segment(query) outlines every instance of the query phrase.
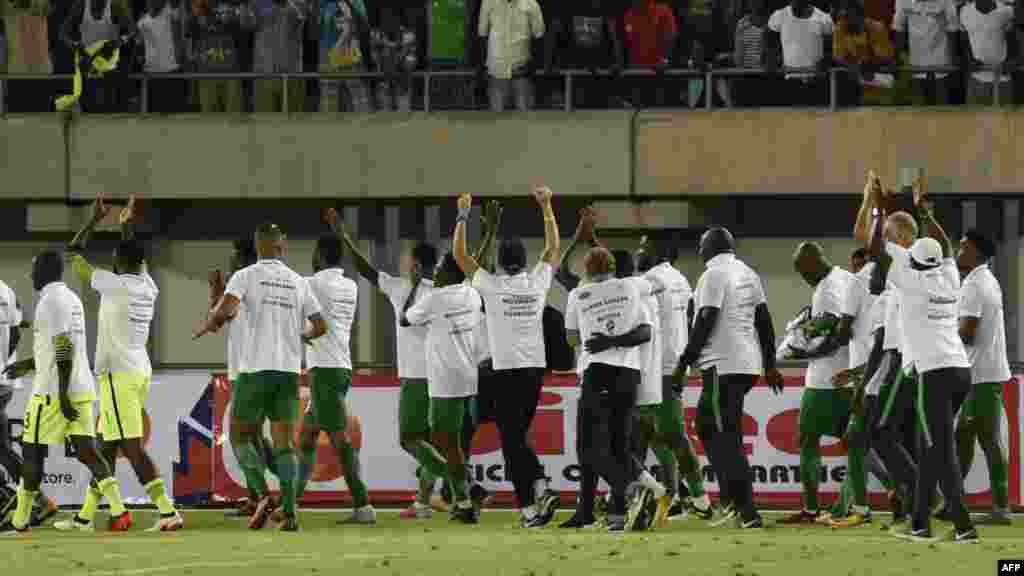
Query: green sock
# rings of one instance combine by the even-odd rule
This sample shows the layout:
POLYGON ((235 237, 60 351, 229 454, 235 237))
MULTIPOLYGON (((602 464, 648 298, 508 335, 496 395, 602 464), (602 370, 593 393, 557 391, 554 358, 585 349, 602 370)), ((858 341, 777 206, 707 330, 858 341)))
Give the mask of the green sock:
POLYGON ((296 511, 296 483, 298 474, 296 457, 294 449, 289 448, 276 451, 273 459, 275 466, 279 473, 279 478, 281 489, 282 508, 285 514, 289 516, 294 516, 296 511))
POLYGON ((447 463, 444 457, 429 443, 421 440, 414 445, 414 454, 417 461, 429 474, 435 477, 446 478, 448 474, 447 469, 447 463))
POLYGON ((98 482, 97 486, 99 490, 106 498, 110 506, 110 513, 112 517, 118 517, 125 513, 125 507, 121 495, 118 481, 114 477, 109 477, 102 481, 98 482))
POLYGON ((35 499, 37 491, 29 491, 23 488, 23 483, 18 485, 17 494, 17 503, 12 522, 15 528, 19 529, 23 529, 27 528, 31 517, 32 505, 35 499))
POLYGON ((280 479, 280 475, 274 457, 274 452, 272 448, 273 444, 271 439, 265 436, 260 436, 259 441, 260 443, 258 447, 264 463, 264 470, 267 470, 276 477, 280 479))
POLYGON ((453 477, 449 476, 449 481, 451 486, 452 492, 453 503, 460 503, 469 500, 466 491, 466 480, 464 474, 460 474, 453 477))
POLYGON ((156 479, 145 485, 144 488, 151 500, 158 508, 161 515, 166 516, 175 514, 176 510, 173 504, 167 494, 165 484, 162 479, 156 479))
POLYGON ((235 449, 239 464, 245 477, 247 486, 250 491, 256 494, 257 498, 261 498, 268 493, 268 489, 265 476, 264 459, 252 442, 241 440, 235 449))
POLYGON ((305 492, 308 483, 315 467, 316 457, 316 448, 312 447, 307 449, 300 449, 298 461, 298 473, 296 493, 296 500, 301 499, 305 492))
POLYGON ((831 515, 836 518, 846 517, 848 515, 854 500, 854 490, 852 486, 852 477, 848 472, 841 485, 839 495, 836 501, 830 510, 831 515))
POLYGON ((659 442, 655 442, 651 448, 655 455, 661 469, 662 483, 666 488, 670 496, 674 496, 678 490, 678 468, 675 456, 670 448, 659 442))
POLYGON ((804 505, 805 509, 812 512, 818 510, 818 504, 817 497, 819 481, 818 483, 818 476, 821 460, 819 447, 817 441, 807 443, 801 447, 800 460, 800 472, 804 495, 804 505))
POLYGON ((674 455, 679 465, 679 469, 683 475, 685 480, 691 497, 695 498, 699 498, 705 495, 705 491, 699 462, 694 452, 688 437, 683 432, 679 439, 674 455))
POLYGON ((848 453, 848 464, 847 477, 850 481, 850 486, 854 499, 854 503, 862 506, 867 505, 867 479, 865 469, 865 454, 863 449, 851 447, 848 453))
POLYGON ((337 444, 337 449, 347 485, 352 496, 354 508, 360 508, 367 505, 369 501, 367 488, 361 477, 360 464, 358 454, 354 449, 349 442, 342 440, 337 444))
POLYGON ((435 488, 436 478, 421 466, 417 468, 416 474, 418 481, 418 488, 416 501, 422 505, 429 506, 435 488))
POLYGON ((98 508, 102 499, 102 494, 93 482, 88 488, 84 503, 81 509, 78 513, 78 518, 87 522, 93 522, 98 508))

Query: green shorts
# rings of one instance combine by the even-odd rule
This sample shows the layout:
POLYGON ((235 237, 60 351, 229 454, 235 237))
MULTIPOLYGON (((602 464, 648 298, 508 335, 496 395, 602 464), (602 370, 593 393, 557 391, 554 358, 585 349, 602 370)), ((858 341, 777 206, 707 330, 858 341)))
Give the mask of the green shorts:
POLYGON ((474 397, 443 398, 433 397, 429 399, 429 419, 431 432, 448 433, 460 433, 463 429, 467 413, 473 409, 474 397))
POLYGON ((850 419, 850 398, 848 394, 830 389, 817 389, 805 388, 802 395, 799 418, 799 430, 802 437, 819 438, 823 436, 843 437, 850 419))
POLYGON ((239 374, 237 386, 233 389, 232 416, 244 424, 259 424, 265 419, 275 422, 295 422, 298 416, 298 375, 294 373, 271 371, 239 374))
POLYGON ((322 431, 330 433, 343 432, 347 426, 347 416, 345 404, 345 399, 352 384, 352 373, 350 369, 342 368, 333 368, 318 367, 310 369, 311 383, 310 405, 305 421, 322 431))
POLYGON ((964 401, 960 411, 959 420, 964 422, 976 419, 989 422, 1002 417, 1002 413, 1004 409, 1003 392, 1003 383, 980 383, 973 384, 968 396, 964 401))
POLYGON ((400 385, 399 412, 399 427, 400 437, 427 434, 430 430, 430 400, 428 392, 428 384, 426 379, 401 379, 400 385))

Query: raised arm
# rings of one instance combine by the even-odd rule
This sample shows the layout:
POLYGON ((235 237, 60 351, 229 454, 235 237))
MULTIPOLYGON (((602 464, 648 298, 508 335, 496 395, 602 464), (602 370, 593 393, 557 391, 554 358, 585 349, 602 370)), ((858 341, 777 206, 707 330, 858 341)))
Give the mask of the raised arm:
POLYGON ((858 212, 854 230, 854 237, 860 243, 866 246, 870 240, 870 228, 872 221, 872 212, 875 207, 873 189, 881 187, 880 179, 874 171, 869 171, 863 193, 862 202, 858 212))
POLYGON ((559 231, 551 202, 553 194, 549 188, 542 186, 534 188, 533 195, 542 209, 544 221, 545 237, 545 249, 541 256, 541 261, 547 262, 552 266, 558 266, 561 257, 560 248, 560 236, 559 231))
POLYGON ((462 194, 458 199, 458 213, 454 235, 453 246, 453 255, 459 268, 463 271, 467 279, 471 281, 480 266, 477 260, 472 256, 468 254, 466 235, 466 229, 468 220, 472 205, 472 196, 469 194, 462 194))
POLYGON ((416 301, 416 297, 422 280, 418 275, 412 278, 413 287, 408 296, 403 306, 399 320, 399 325, 402 327, 410 327, 412 324, 407 316, 408 311, 411 309, 416 301))
POLYGON ((924 229, 927 236, 932 238, 939 242, 942 248, 943 258, 951 258, 953 254, 953 250, 951 241, 941 226, 934 217, 933 208, 932 204, 927 200, 927 194, 926 185, 923 177, 919 176, 913 182, 914 205, 917 217, 924 229))
POLYGON ((337 212, 333 207, 327 210, 325 218, 332 230, 342 241, 353 258, 357 271, 369 282, 376 287, 379 287, 378 281, 379 271, 373 266, 365 255, 359 249, 348 233, 340 219, 337 212))
POLYGON ((500 229, 500 222, 503 209, 500 203, 496 201, 491 201, 486 205, 483 221, 485 231, 483 240, 475 256, 480 267, 493 274, 495 267, 493 255, 493 242, 498 230, 500 229))
POLYGON ((197 339, 208 333, 216 333, 230 319, 234 317, 237 311, 240 301, 237 297, 229 293, 224 295, 219 302, 210 312, 205 322, 193 333, 193 339, 197 339))
POLYGON ((135 238, 134 222, 135 216, 135 206, 136 198, 133 193, 129 198, 128 204, 119 214, 119 223, 122 240, 130 240, 135 238))
POLYGON ((572 256, 581 244, 590 242, 594 240, 594 221, 592 209, 588 207, 580 210, 579 222, 571 243, 562 255, 555 276, 566 289, 571 290, 579 284, 580 279, 571 270, 570 262, 572 256))
POLYGON ((98 224, 108 216, 111 211, 111 207, 107 205, 103 193, 99 193, 96 198, 93 205, 93 213, 91 219, 81 228, 73 239, 67 246, 68 252, 80 252, 84 250, 93 232, 98 224))

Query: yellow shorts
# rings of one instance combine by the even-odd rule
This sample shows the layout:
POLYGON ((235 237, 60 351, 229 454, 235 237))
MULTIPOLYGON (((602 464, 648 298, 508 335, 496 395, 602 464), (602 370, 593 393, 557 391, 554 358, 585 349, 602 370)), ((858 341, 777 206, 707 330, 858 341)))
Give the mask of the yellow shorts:
POLYGON ((78 414, 76 421, 68 421, 61 411, 59 398, 48 395, 33 395, 26 408, 22 442, 40 445, 62 445, 70 436, 95 437, 95 421, 92 399, 71 401, 78 414))
POLYGON ((99 433, 103 440, 107 442, 129 439, 144 438, 144 420, 143 409, 148 396, 151 379, 142 373, 124 373, 105 373, 100 376, 97 383, 100 390, 100 414, 99 433))

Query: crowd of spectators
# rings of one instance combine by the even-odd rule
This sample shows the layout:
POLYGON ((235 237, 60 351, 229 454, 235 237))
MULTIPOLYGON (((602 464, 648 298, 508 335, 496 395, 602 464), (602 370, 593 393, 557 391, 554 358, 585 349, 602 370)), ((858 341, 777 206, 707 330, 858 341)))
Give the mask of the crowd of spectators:
MULTIPOLYGON (((86 112, 136 112, 144 98, 151 113, 408 110, 422 107, 427 84, 410 71, 466 68, 474 73, 458 76, 437 76, 429 83, 431 108, 531 109, 564 107, 565 81, 559 72, 568 68, 585 72, 573 78, 573 108, 660 107, 702 107, 709 94, 718 107, 826 105, 830 100, 829 67, 842 66, 836 80, 838 104, 990 104, 996 91, 1005 105, 1024 95, 1015 63, 1024 45, 1024 10, 1005 0, 799 0, 528 0, 177 0, 0 0, 0 73, 37 75, 72 74, 75 48, 105 40, 123 43, 118 73, 88 81, 80 104, 86 112), (284 74, 318 71, 324 73, 378 73, 377 77, 310 80, 153 78, 145 95, 130 73, 165 74, 174 72, 284 74), (743 75, 717 75, 708 87, 702 74, 679 74, 672 69, 710 69, 748 69, 743 75), (957 67, 957 71, 900 73, 893 67, 957 67)), ((54 96, 70 91, 70 80, 8 80, 1 95, 9 112, 52 112, 54 96)))

